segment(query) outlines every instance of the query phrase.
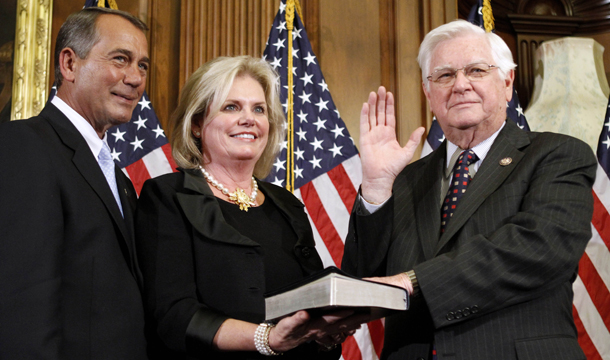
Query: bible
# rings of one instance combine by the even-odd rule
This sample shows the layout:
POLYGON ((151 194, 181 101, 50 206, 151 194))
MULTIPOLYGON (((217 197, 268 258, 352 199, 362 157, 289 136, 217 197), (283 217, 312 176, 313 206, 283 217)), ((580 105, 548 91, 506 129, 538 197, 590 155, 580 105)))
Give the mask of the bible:
POLYGON ((396 286, 374 282, 351 276, 336 267, 332 266, 299 281, 271 293, 265 295, 266 321, 275 321, 301 310, 306 310, 313 315, 319 315, 344 309, 352 309, 358 312, 368 312, 372 320, 387 316, 393 312, 407 310, 409 305, 409 298, 406 290, 396 286))

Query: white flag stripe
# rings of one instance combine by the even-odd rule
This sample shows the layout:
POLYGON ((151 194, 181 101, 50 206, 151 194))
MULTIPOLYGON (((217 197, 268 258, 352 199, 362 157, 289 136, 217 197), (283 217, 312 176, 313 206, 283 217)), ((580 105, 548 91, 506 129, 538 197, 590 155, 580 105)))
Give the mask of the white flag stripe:
POLYGON ((587 246, 585 251, 607 288, 610 288, 610 252, 608 248, 593 225, 592 226, 592 237, 587 246))
POLYGON ((368 326, 363 326, 354 334, 354 338, 360 350, 363 359, 378 360, 377 355, 373 346, 368 326))
POLYGON ((426 156, 432 152, 433 150, 431 146, 427 140, 424 142, 420 158, 422 158, 426 156))
POLYGON ((360 158, 360 156, 356 155, 340 164, 343 166, 355 189, 358 190, 362 182, 362 168, 360 158))
POLYGON ((604 206, 607 213, 610 208, 610 182, 607 175, 602 167, 598 164, 597 168, 596 179, 593 186, 593 190, 601 202, 604 206))
POLYGON ((351 209, 347 209, 343 201, 334 185, 326 173, 311 181, 321 201, 321 202, 341 240, 344 244, 348 231, 349 225, 349 218, 351 209))
POLYGON ((126 169, 127 168, 121 168, 121 170, 125 175, 126 176, 131 180, 131 179, 126 169))
POLYGON ((591 311, 591 309, 596 309, 579 275, 573 284, 574 294, 574 305, 586 331, 598 352, 603 358, 605 354, 610 354, 610 334, 604 323, 604 322, 600 315, 597 311, 591 311))
MULTIPOLYGON (((312 229, 313 230, 314 238, 316 245, 316 249, 322 261, 325 268, 331 266, 335 266, 340 267, 340 264, 335 264, 333 259, 324 242, 318 232, 308 212, 306 207, 305 210, 312 229)), ((294 195, 302 201, 300 189, 294 191, 294 195)))
POLYGON ((153 178, 173 171, 162 148, 160 147, 152 151, 148 154, 142 157, 142 162, 143 161, 149 173, 151 178, 153 178))

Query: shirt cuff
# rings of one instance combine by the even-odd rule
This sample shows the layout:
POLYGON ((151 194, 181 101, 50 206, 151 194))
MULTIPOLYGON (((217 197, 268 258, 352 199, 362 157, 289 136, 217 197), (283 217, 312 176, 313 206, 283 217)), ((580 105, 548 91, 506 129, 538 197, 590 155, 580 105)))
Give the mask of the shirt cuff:
POLYGON ((385 204, 389 199, 389 198, 380 204, 372 204, 368 202, 363 198, 361 194, 358 194, 358 198, 360 202, 368 214, 372 214, 375 212, 385 204))

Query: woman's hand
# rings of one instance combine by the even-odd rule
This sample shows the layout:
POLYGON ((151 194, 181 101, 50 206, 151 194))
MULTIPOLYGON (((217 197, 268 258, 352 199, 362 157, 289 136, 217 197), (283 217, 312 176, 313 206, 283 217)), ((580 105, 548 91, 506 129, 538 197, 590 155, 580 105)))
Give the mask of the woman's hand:
POLYGON ((423 127, 416 129, 411 135, 406 145, 402 148, 396 138, 396 126, 394 98, 391 92, 387 92, 382 85, 378 90, 377 94, 372 91, 369 95, 368 102, 363 104, 360 119, 360 148, 363 176, 361 189, 363 198, 369 202, 378 204, 388 199, 391 195, 392 186, 395 178, 406 165, 410 163, 425 130, 423 127))
POLYGON ((300 311, 289 317, 282 319, 271 331, 269 337, 269 345, 275 352, 284 352, 296 347, 307 341, 315 340, 326 346, 335 345, 343 342, 347 336, 352 335, 355 330, 360 328, 361 324, 367 322, 369 318, 369 314, 356 314, 351 310, 346 310, 313 318, 305 311, 300 311))

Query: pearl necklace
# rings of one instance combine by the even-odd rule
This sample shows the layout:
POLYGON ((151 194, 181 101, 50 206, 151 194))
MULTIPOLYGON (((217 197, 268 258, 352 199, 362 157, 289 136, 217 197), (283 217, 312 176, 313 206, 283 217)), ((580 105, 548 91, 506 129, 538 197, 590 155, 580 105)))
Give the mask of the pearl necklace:
POLYGON ((216 188, 220 191, 225 195, 229 197, 229 200, 238 205, 242 211, 248 211, 249 207, 254 206, 255 202, 258 192, 258 186, 256 181, 254 177, 252 177, 252 191, 249 197, 245 193, 243 189, 236 187, 235 191, 232 193, 225 187, 215 179, 214 179, 212 175, 201 166, 199 166, 202 173, 207 182, 216 188))

